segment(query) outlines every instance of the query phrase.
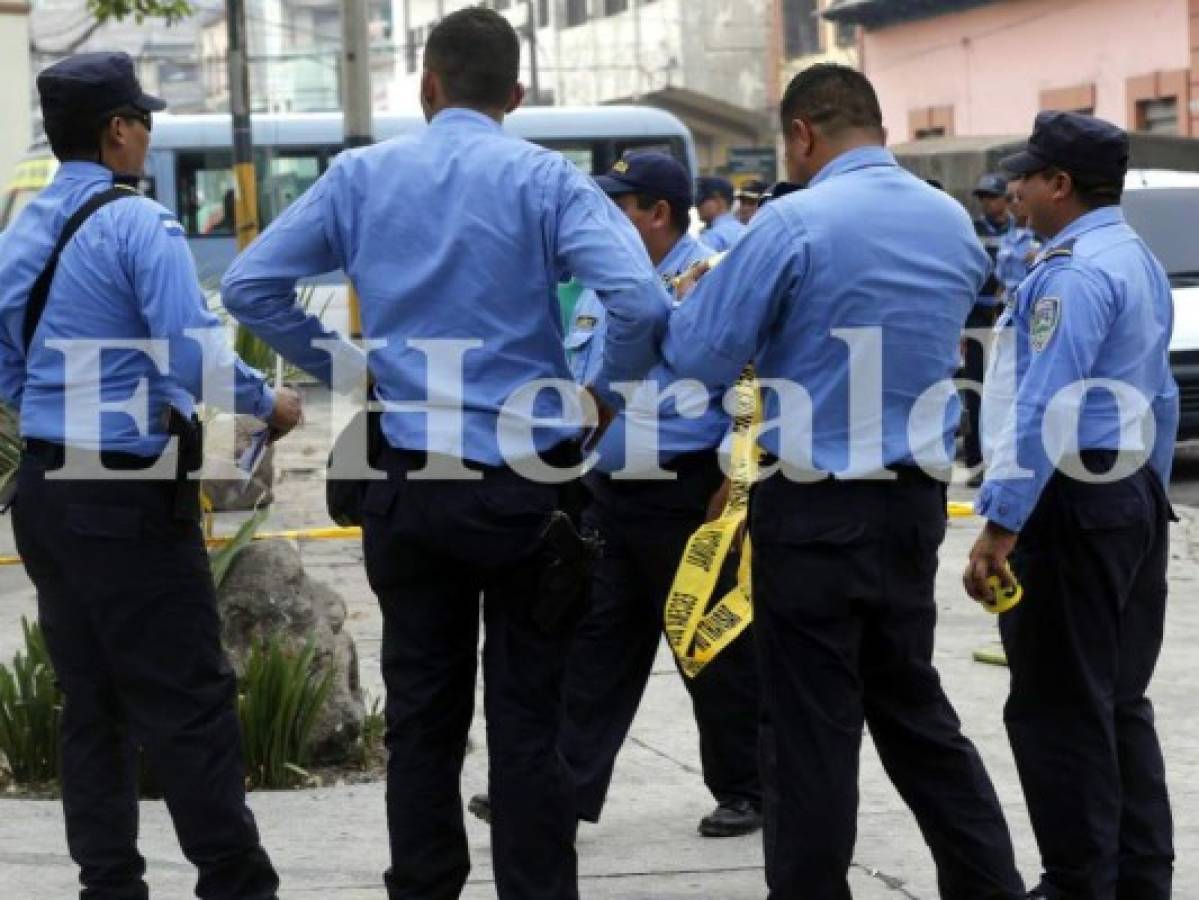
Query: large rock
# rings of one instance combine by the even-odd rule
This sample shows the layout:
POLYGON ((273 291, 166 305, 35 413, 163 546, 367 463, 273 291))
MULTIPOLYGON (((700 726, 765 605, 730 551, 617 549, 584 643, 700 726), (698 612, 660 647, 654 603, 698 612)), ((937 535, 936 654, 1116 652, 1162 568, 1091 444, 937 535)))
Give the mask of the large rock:
POLYGON ((305 575, 297 543, 287 540, 267 540, 252 543, 238 555, 231 566, 218 593, 223 642, 239 675, 244 673, 253 641, 275 637, 295 653, 301 651, 310 637, 315 641, 315 665, 334 668, 333 682, 326 705, 314 728, 314 762, 343 763, 360 736, 365 715, 356 649, 350 634, 343 629, 347 613, 345 602, 333 589, 305 575))
MULTIPOLYGON (((273 444, 267 447, 257 468, 249 479, 237 467, 237 462, 248 447, 254 435, 265 427, 257 418, 239 415, 234 417, 233 444, 229 445, 229 430, 226 421, 222 423, 225 427, 206 427, 205 458, 206 470, 214 474, 203 481, 203 489, 216 511, 237 510, 250 510, 273 503, 274 462, 275 448, 273 444)), ((223 414, 215 418, 224 420, 228 417, 223 414)))

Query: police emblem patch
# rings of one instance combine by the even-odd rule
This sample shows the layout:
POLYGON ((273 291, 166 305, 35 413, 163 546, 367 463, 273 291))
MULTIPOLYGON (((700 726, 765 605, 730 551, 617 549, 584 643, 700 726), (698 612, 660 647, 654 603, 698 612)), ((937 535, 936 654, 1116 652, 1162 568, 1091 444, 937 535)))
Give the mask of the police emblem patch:
POLYGON ((1042 352, 1050 341, 1057 328, 1060 318, 1060 299, 1056 297, 1044 297, 1037 300, 1033 305, 1029 331, 1031 348, 1035 352, 1042 352))
POLYGON ((575 326, 578 330, 585 331, 593 331, 598 321, 596 316, 581 315, 576 317, 575 322, 575 326))

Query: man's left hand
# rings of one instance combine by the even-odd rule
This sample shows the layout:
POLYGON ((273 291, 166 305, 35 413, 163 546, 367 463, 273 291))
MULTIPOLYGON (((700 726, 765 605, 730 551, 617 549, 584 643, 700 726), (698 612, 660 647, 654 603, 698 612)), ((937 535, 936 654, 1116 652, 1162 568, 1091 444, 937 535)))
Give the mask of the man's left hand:
POLYGON ((985 604, 993 603, 992 593, 987 581, 991 576, 998 577, 1005 588, 1015 588, 1015 579, 1006 562, 1017 544, 1018 534, 992 522, 988 521, 972 548, 963 579, 965 590, 976 601, 985 604))

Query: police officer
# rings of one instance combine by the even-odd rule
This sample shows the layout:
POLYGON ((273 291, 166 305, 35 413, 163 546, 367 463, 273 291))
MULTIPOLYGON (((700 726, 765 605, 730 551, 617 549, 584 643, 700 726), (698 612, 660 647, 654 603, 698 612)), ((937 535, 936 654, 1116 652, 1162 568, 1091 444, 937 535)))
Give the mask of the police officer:
POLYGON ((702 241, 717 252, 726 250, 734 244, 745 231, 745 226, 733 215, 734 191, 732 184, 726 179, 718 177, 702 177, 697 180, 696 203, 698 215, 705 226, 701 233, 702 241))
MULTIPOLYGON (((937 552, 946 528, 945 485, 922 468, 947 469, 952 431, 944 411, 912 417, 917 398, 953 376, 961 327, 986 275, 987 261, 959 204, 901 169, 883 145, 881 112, 871 83, 851 68, 821 63, 794 77, 780 105, 789 176, 808 188, 767 204, 748 233, 673 312, 662 350, 671 372, 712 385, 730 384, 750 359, 760 379, 777 380, 766 393, 762 445, 776 464, 751 497, 755 624, 762 673, 766 867, 771 899, 847 897, 857 815, 858 761, 864 722, 870 729, 884 766, 919 822, 938 869, 941 896, 957 900, 1020 897, 1023 892, 1002 810, 978 754, 964 735, 932 663, 937 552), (851 367, 861 372, 851 380, 881 383, 881 402, 850 398, 851 367)), ((957 405, 951 389, 943 402, 957 405)))
MULTIPOLYGON (((560 499, 560 487, 521 476, 530 459, 506 460, 499 433, 520 416, 499 412, 512 393, 534 379, 559 378, 571 387, 555 290, 564 271, 597 292, 611 316, 604 363, 588 387, 614 403, 609 382, 639 379, 655 361, 655 338, 668 314, 668 297, 630 223, 588 177, 560 155, 505 134, 500 123, 521 102, 518 37, 503 15, 472 6, 441 19, 426 42, 420 99, 430 124, 425 132, 346 153, 232 265, 223 282, 225 303, 237 318, 307 370, 329 381, 330 357, 310 343, 322 326, 296 308, 296 278, 343 267, 360 294, 365 338, 387 342, 369 356, 379 398, 394 407, 382 416, 384 481, 372 483, 365 497, 364 551, 368 577, 383 612, 382 670, 387 691, 388 817, 392 865, 385 878, 390 898, 457 898, 468 876, 469 860, 459 782, 474 703, 480 592, 483 596, 485 701, 493 808, 492 855, 500 898, 577 898, 574 840, 577 823, 572 782, 558 752, 561 686, 572 628, 559 626, 540 586, 547 567, 538 540, 560 499), (441 213, 433 219, 396 214, 435 203, 441 213), (445 342, 469 345, 444 365, 445 342)), ((536 447, 546 463, 561 468, 576 452, 577 426, 536 428, 536 447)), ((539 417, 556 412, 549 403, 538 405, 539 417)))
POLYGON ((134 192, 113 189, 143 172, 153 115, 166 104, 142 91, 126 53, 88 53, 68 58, 37 77, 46 134, 61 165, 54 179, 0 238, 0 398, 19 409, 23 444, 14 519, 16 543, 38 595, 38 616, 64 697, 61 743, 62 796, 69 850, 81 869, 82 897, 145 898, 144 861, 137 851, 137 749, 140 745, 165 797, 183 852, 200 871, 195 893, 202 898, 274 898, 278 882, 245 802, 234 674, 222 649, 214 589, 199 521, 198 482, 185 477, 198 461, 192 410, 204 384, 201 357, 206 348, 211 368, 235 371, 235 410, 265 419, 281 434, 299 421, 299 397, 284 389, 275 394, 233 355, 201 292, 183 231, 168 210, 134 192), (73 341, 167 341, 169 372, 144 352, 124 346, 102 353, 97 372, 70 362, 73 341), (85 451, 100 452, 85 478, 46 475, 85 451), (132 415, 113 416, 74 397, 133 398, 132 415), (184 333, 192 328, 211 336, 205 348, 184 333), (107 195, 111 201, 82 218, 92 199, 107 195), (163 463, 169 470, 164 480, 146 471, 163 463), (54 267, 51 257, 62 238, 68 238, 54 267))
MULTIPOLYGON (((599 464, 584 480, 593 500, 584 521, 602 540, 604 551, 592 578, 592 607, 572 643, 564 690, 564 723, 559 745, 575 782, 579 819, 598 822, 611 780, 614 765, 643 695, 661 639, 666 599, 689 537, 703 522, 709 501, 724 482, 716 451, 731 425, 718 397, 702 392, 696 399, 706 410, 695 419, 677 414, 678 401, 629 406, 608 428, 598 446, 599 464), (658 452, 642 460, 636 457, 651 450, 644 435, 655 428, 658 452), (660 463, 668 478, 656 480, 651 470, 660 463)), ((758 704, 756 664, 751 635, 743 633, 695 678, 685 678, 699 729, 703 776, 719 806, 699 823, 700 834, 711 837, 735 836, 758 829, 761 821, 761 792, 757 765, 758 704)), ((712 250, 688 235, 692 188, 686 169, 667 154, 647 151, 628 154, 597 182, 635 226, 658 273, 668 283, 698 262, 712 257, 712 250)), ((601 367, 609 323, 602 303, 592 290, 581 296, 566 343, 575 380, 591 384, 601 367)), ((660 390, 669 387, 667 375, 658 367, 649 376, 660 390)), ((486 815, 485 797, 472 800, 472 811, 486 815)))
POLYGON ((1015 369, 1016 401, 1000 412, 1005 423, 975 508, 988 521, 971 553, 964 584, 975 600, 989 597, 988 576, 1011 582, 1007 559, 1025 594, 1021 603, 999 620, 1012 678, 1005 719, 1045 872, 1034 897, 1167 899, 1171 893, 1172 828, 1162 755, 1146 693, 1162 643, 1170 508, 1166 496, 1178 419, 1178 395, 1166 355, 1172 326, 1171 292, 1164 269, 1125 221, 1119 206, 1129 155, 1127 134, 1105 121, 1073 113, 1047 112, 1039 115, 1026 149, 1002 163, 1014 175, 1033 230, 1045 236, 1047 246, 1007 312, 1015 336, 997 353, 994 366, 1015 369))
POLYGON ((1041 247, 1041 240, 1028 225, 1028 215, 1018 191, 1018 186, 1013 182, 1008 185, 1007 201, 1014 220, 1013 227, 1001 237, 996 256, 995 276, 999 282, 1003 302, 1010 302, 1015 296, 1017 287, 1027 274, 1041 247))
POLYGON ((735 192, 736 205, 735 216, 741 224, 748 226, 766 196, 769 186, 763 181, 759 179, 752 179, 739 186, 735 192))
MULTIPOLYGON (((974 219, 975 232, 987 253, 994 269, 1001 242, 1015 228, 1015 221, 1008 207, 1006 177, 997 173, 987 173, 980 177, 973 192, 981 207, 982 215, 974 219)), ((1002 284, 993 272, 985 282, 965 324, 970 331, 965 337, 963 377, 981 384, 984 378, 990 329, 998 317, 1001 304, 1002 284)), ((967 468, 972 470, 967 482, 970 487, 980 487, 983 477, 982 429, 980 420, 981 398, 980 391, 963 391, 969 428, 963 438, 964 461, 967 468)))

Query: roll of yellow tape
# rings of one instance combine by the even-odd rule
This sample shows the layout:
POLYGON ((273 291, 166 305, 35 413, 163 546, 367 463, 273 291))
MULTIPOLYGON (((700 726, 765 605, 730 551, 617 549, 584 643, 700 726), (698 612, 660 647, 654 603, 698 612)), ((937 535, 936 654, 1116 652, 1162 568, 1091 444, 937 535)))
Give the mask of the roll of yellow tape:
MULTIPOLYGON (((997 576, 992 576, 986 581, 991 592, 992 602, 982 604, 988 612, 998 615, 1007 612, 1020 603, 1023 597, 1023 590, 1019 582, 1015 582, 1012 588, 1005 587, 1001 579, 997 576)), ((1009 567, 1008 572, 1012 572, 1009 567)))

